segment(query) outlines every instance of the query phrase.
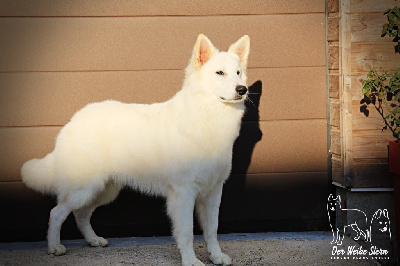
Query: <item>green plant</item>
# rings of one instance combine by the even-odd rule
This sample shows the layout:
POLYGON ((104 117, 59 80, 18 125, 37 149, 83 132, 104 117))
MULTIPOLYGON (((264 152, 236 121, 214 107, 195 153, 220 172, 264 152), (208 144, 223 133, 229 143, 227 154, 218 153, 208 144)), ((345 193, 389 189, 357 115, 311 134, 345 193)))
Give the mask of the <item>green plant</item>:
MULTIPOLYGON (((362 83, 362 93, 364 96, 360 103, 361 105, 360 110, 365 116, 369 116, 368 106, 372 104, 384 120, 384 124, 382 131, 390 129, 397 142, 400 142, 400 68, 399 68, 392 72, 381 70, 379 73, 375 67, 369 71, 366 78, 362 83)), ((388 23, 383 26, 381 38, 387 35, 394 37, 393 41, 397 43, 395 47, 395 53, 400 53, 400 38, 399 34, 400 18, 400 9, 396 6, 385 11, 384 15, 387 16, 388 23)))
POLYGON ((394 37, 392 42, 398 42, 395 46, 395 53, 400 53, 400 34, 399 30, 400 24, 400 9, 396 6, 392 8, 385 11, 384 15, 388 16, 387 17, 388 23, 386 23, 383 27, 381 38, 387 35, 391 37, 394 37))
POLYGON ((384 120, 385 125, 382 129, 382 131, 389 129, 398 142, 400 139, 400 68, 392 72, 384 71, 382 70, 379 74, 376 68, 372 68, 367 75, 367 79, 362 82, 363 87, 362 90, 364 97, 361 101, 360 111, 364 113, 365 117, 369 115, 368 105, 373 104, 376 109, 384 120))

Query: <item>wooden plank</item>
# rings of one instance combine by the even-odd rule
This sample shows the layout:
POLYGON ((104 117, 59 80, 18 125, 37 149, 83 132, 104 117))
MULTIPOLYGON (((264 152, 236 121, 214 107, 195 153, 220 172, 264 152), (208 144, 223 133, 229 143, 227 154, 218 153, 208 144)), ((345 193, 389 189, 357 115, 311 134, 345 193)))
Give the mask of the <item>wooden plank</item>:
POLYGON ((382 13, 386 10, 393 7, 397 4, 398 4, 398 1, 394 0, 378 0, 380 1, 374 0, 351 0, 351 12, 354 13, 364 13, 375 12, 382 13))
POLYGON ((361 106, 360 102, 363 98, 362 92, 362 81, 366 78, 367 72, 362 73, 353 73, 352 80, 352 94, 353 116, 353 130, 381 130, 384 125, 384 121, 380 115, 372 104, 369 105, 368 109, 369 113, 367 118, 363 113, 359 111, 361 106))
POLYGON ((328 17, 327 39, 329 41, 338 41, 339 39, 339 23, 340 17, 339 19, 338 13, 330 13, 328 17))
POLYGON ((331 165, 332 163, 332 181, 341 184, 345 183, 344 182, 342 175, 341 156, 336 154, 332 154, 331 165))
POLYGON ((235 0, 217 4, 213 1, 209 0, 197 2, 181 0, 157 1, 134 1, 112 0, 84 1, 40 0, 32 0, 28 1, 20 0, 0 0, 0 16, 28 16, 32 17, 37 16, 77 16, 81 17, 90 16, 164 16, 168 15, 179 16, 229 15, 247 14, 272 14, 281 13, 285 14, 300 13, 314 13, 318 12, 323 13, 325 8, 324 1, 314 0, 305 0, 299 5, 290 0, 274 0, 266 2, 261 0, 253 0, 244 2, 239 0, 235 0))
POLYGON ((352 43, 351 63, 352 71, 355 72, 365 72, 369 71, 373 67, 381 67, 388 70, 395 69, 399 67, 399 58, 398 54, 394 53, 394 43, 390 42, 383 42, 381 43, 352 43))
POLYGON ((129 71, 97 72, 72 72, 4 73, 0 74, 0 82, 2 87, 0 91, 0 126, 29 126, 52 125, 64 125, 69 121, 73 114, 89 103, 112 99, 124 102, 143 103, 161 102, 169 99, 181 88, 184 75, 184 70, 171 71, 129 71))
MULTIPOLYGON (((259 107, 259 119, 263 121, 301 119, 326 119, 326 76, 324 67, 302 67, 300 68, 288 68, 254 69, 249 69, 249 85, 257 81, 261 81, 262 85, 262 92, 259 107)), ((250 104, 247 105, 253 109, 254 105, 250 104)))
MULTIPOLYGON (((386 167, 388 167, 388 159, 387 157, 385 158, 354 158, 354 162, 360 167, 362 166, 375 165, 380 165, 386 167)), ((387 169, 386 171, 388 171, 387 169)))
POLYGON ((330 99, 330 125, 335 127, 340 128, 340 115, 341 117, 340 110, 340 100, 334 99, 330 99))
POLYGON ((0 35, 3 39, 0 43, 0 72, 31 71, 75 71, 184 69, 187 64, 198 33, 205 33, 219 49, 225 50, 242 35, 247 34, 251 37, 251 52, 248 67, 321 66, 325 66, 325 18, 323 13, 298 15, 275 15, 191 17, 150 17, 94 18, 0 18, 0 35), (226 31, 226 24, 235 31, 226 31))
MULTIPOLYGON (((325 86, 326 82, 324 76, 324 68, 294 68, 272 69, 255 69, 249 71, 249 75, 254 81, 258 80, 262 82, 262 93, 259 105, 259 119, 265 121, 287 119, 313 119, 326 118, 326 100, 324 97, 325 86), (310 101, 316 103, 311 106, 307 103, 310 101), (293 79, 293 75, 299 78, 293 79)), ((249 109, 253 109, 254 105, 250 103, 248 106, 249 109)), ((257 105, 257 101, 253 102, 257 105)))
POLYGON ((360 111, 360 104, 355 104, 358 102, 353 102, 353 129, 356 130, 380 130, 384 127, 384 122, 382 118, 372 105, 371 104, 368 108, 369 112, 369 116, 367 117, 362 113, 360 111))
POLYGON ((394 138, 391 133, 387 131, 383 132, 380 130, 370 130, 366 131, 353 131, 354 153, 354 158, 370 159, 372 158, 376 159, 377 158, 381 159, 382 158, 387 158, 388 154, 388 142, 394 138))
POLYGON ((352 93, 353 115, 353 130, 379 130, 383 128, 384 123, 381 117, 372 104, 369 105, 368 109, 369 113, 367 118, 360 110, 361 105, 360 102, 363 98, 362 91, 362 81, 366 78, 367 72, 361 73, 353 73, 352 80, 352 93))
MULTIPOLYGON (((353 101, 353 130, 381 130, 385 124, 384 123, 383 119, 375 108, 371 103, 368 108, 369 113, 367 118, 360 110, 360 106, 361 107, 360 101, 353 101)), ((387 111, 384 111, 384 114, 387 115, 387 111)))
MULTIPOLYGON (((357 73, 352 73, 352 100, 355 101, 360 101, 362 98, 363 100, 362 89, 362 83, 367 77, 368 72, 359 72, 357 73)), ((378 72, 382 73, 381 69, 378 68, 378 72)))
POLYGON ((30 159, 43 157, 54 149, 55 142, 55 138, 62 127, 44 127, 37 128, 33 127, 31 128, 0 128, 0 181, 13 181, 20 180, 20 170, 24 162, 30 159))
POLYGON ((352 100, 355 101, 360 101, 362 98, 363 100, 362 89, 362 83, 367 77, 367 73, 369 72, 355 73, 353 71, 352 76, 352 100))
POLYGON ((339 12, 339 0, 327 0, 327 9, 328 13, 335 13, 339 12))
POLYGON ((335 99, 339 99, 340 95, 339 94, 339 77, 338 73, 333 71, 329 71, 329 77, 328 75, 329 83, 329 98, 335 99))
POLYGON ((350 183, 353 178, 353 162, 352 115, 351 88, 351 74, 352 70, 351 63, 352 48, 351 41, 351 32, 350 1, 344 0, 340 0, 340 13, 341 21, 340 19, 339 48, 339 80, 340 78, 339 88, 341 99, 340 105, 341 111, 340 123, 341 153, 343 172, 343 177, 346 184, 350 183))
POLYGON ((331 138, 330 151, 331 153, 341 157, 342 152, 341 151, 341 145, 340 130, 337 128, 332 128, 330 134, 331 134, 331 138))
POLYGON ((383 25, 388 22, 386 16, 381 13, 356 13, 351 15, 351 25, 352 31, 351 38, 352 42, 392 42, 392 38, 388 37, 390 36, 381 37, 383 25))
POLYGON ((372 159, 367 158, 367 159, 361 158, 363 159, 354 158, 354 168, 355 174, 354 183, 354 187, 366 188, 370 187, 375 188, 383 187, 387 188, 388 187, 393 187, 393 178, 387 169, 389 169, 387 159, 372 159))
POLYGON ((339 75, 339 70, 335 69, 329 69, 329 74, 334 75, 339 75))
MULTIPOLYGON (((63 125, 67 123, 74 113, 89 103, 111 99, 133 103, 149 103, 166 101, 181 89, 184 74, 184 70, 161 71, 85 72, 72 72, 0 73, 0 126, 16 126, 63 125)), ((260 100, 259 95, 249 95, 252 102, 248 104, 248 111, 257 113, 247 118, 253 120, 312 119, 326 117, 325 80, 325 67, 310 68, 249 69, 248 73, 249 79, 247 84, 255 86, 249 87, 251 91, 262 91, 260 100)))
MULTIPOLYGON (((320 120, 297 120, 293 121, 255 122, 244 122, 242 131, 234 150, 234 162, 233 173, 295 172, 327 172, 326 127, 326 123, 324 119, 320 120), (293 132, 289 128, 296 128, 296 137, 293 136, 293 132), (262 140, 258 139, 262 136, 262 140)), ((34 158, 41 158, 54 149, 55 138, 61 127, 20 127, 16 128, 0 128, 0 145, 2 148, 0 152, 0 181, 15 181, 20 180, 20 169, 23 163, 28 160, 34 158)))
POLYGON ((328 45, 328 69, 333 70, 338 70, 339 68, 339 43, 337 42, 329 42, 328 45))
MULTIPOLYGON (((249 168, 247 173, 296 172, 322 172, 327 171, 327 134, 326 119, 319 120, 310 120, 276 121, 260 122, 259 124, 262 135, 261 141, 257 142, 253 151, 249 168), (290 129, 295 129, 295 133, 290 129)), ((256 135, 254 134, 256 126, 245 125, 249 128, 249 136, 253 141, 249 140, 249 146, 251 146, 256 135)))

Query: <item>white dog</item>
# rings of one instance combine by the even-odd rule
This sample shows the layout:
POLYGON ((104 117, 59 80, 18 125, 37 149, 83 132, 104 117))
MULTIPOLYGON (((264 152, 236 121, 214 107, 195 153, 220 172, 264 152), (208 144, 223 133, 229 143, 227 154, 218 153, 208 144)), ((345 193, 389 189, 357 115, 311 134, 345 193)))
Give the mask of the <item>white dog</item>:
POLYGON ((199 35, 192 54, 182 89, 169 101, 147 105, 139 104, 128 104, 112 101, 89 104, 74 115, 70 121, 60 132, 57 138, 54 151, 43 158, 30 160, 23 165, 21 172, 23 180, 28 186, 40 192, 56 194, 58 198, 58 205, 51 210, 48 233, 48 250, 50 254, 61 255, 67 251, 60 243, 60 228, 70 212, 73 212, 78 226, 88 243, 93 246, 107 246, 107 240, 96 235, 90 224, 90 218, 96 207, 110 202, 116 198, 121 188, 127 185, 148 194, 165 196, 167 200, 167 209, 173 225, 173 233, 180 251, 183 265, 205 265, 195 257, 193 246, 193 211, 195 207, 202 227, 210 258, 213 263, 227 265, 231 264, 230 257, 222 253, 217 238, 218 216, 223 184, 230 174, 233 144, 238 135, 245 108, 244 102, 248 95, 246 70, 249 51, 250 39, 245 35, 229 48, 228 52, 219 52, 205 35, 199 35))

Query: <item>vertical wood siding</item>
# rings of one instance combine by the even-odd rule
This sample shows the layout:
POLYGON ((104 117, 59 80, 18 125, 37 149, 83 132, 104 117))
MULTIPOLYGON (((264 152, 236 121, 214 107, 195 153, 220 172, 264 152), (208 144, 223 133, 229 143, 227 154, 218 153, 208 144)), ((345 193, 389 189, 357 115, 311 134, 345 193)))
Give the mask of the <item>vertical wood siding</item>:
POLYGON ((399 55, 394 53, 394 44, 389 37, 380 37, 383 25, 387 22, 383 12, 399 3, 393 0, 378 1, 370 0, 333 0, 328 2, 328 6, 333 6, 329 11, 328 28, 333 30, 328 31, 329 51, 329 65, 330 70, 329 85, 332 133, 332 142, 331 152, 333 156, 333 181, 337 182, 346 187, 392 187, 392 181, 387 169, 387 143, 393 138, 389 132, 381 132, 383 121, 377 112, 372 107, 368 118, 360 112, 360 106, 362 82, 372 67, 381 67, 388 70, 399 68, 399 55), (334 47, 337 40, 342 52, 345 47, 351 48, 346 53, 350 56, 345 59, 347 63, 343 68, 343 53, 338 56, 334 47), (339 76, 347 75, 347 82, 338 84, 336 74, 336 64, 340 65, 339 76), (336 35, 335 30, 340 25, 348 25, 349 29, 339 27, 340 34, 336 35), (339 6, 347 8, 339 13, 335 12, 339 6), (339 112, 337 111, 337 99, 340 99, 340 105, 339 112), (350 84, 350 89, 346 90, 346 84, 350 84), (342 127, 336 126, 338 119, 342 127), (341 142, 341 149, 335 146, 341 142), (335 134, 340 129, 341 135, 335 134), (340 150, 340 155, 336 152, 340 150))

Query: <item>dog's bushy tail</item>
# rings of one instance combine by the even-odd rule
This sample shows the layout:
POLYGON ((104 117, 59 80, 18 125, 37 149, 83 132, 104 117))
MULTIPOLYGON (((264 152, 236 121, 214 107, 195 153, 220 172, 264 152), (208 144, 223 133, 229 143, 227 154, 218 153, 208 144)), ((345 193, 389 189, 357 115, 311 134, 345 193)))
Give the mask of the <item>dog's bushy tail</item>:
POLYGON ((35 190, 44 194, 51 194, 55 193, 54 161, 54 157, 53 152, 41 159, 33 159, 29 161, 25 162, 21 169, 21 173, 23 182, 29 187, 35 190))

